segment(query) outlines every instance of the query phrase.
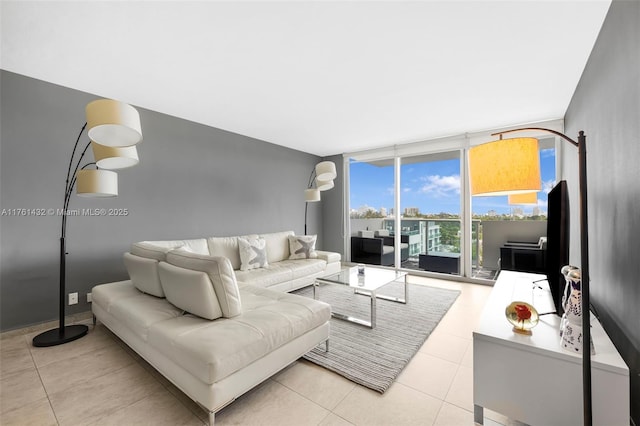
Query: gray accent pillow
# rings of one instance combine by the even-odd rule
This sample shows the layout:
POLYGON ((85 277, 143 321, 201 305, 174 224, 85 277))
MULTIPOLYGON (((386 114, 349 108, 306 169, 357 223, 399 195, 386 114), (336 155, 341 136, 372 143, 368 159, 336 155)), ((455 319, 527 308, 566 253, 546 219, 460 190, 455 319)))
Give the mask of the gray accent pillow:
POLYGON ((252 269, 268 267, 268 261, 266 247, 266 240, 263 238, 251 238, 251 239, 239 237, 238 240, 239 251, 241 263, 240 270, 245 271, 252 269))
POLYGON ((308 235, 304 236, 289 236, 290 252, 291 253, 289 259, 304 259, 317 258, 318 255, 315 249, 316 239, 317 241, 317 235, 308 235))

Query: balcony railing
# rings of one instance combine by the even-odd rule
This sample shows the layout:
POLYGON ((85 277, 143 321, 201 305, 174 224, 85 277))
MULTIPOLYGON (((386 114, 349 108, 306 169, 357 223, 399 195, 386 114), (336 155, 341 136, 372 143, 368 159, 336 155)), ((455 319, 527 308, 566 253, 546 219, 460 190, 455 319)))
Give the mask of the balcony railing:
MULTIPOLYGON (((546 235, 546 222, 537 220, 529 221, 516 221, 488 220, 472 219, 472 235, 471 258, 472 270, 470 276, 493 279, 499 268, 499 260, 500 246, 516 234, 525 240, 537 241, 540 236, 546 235)), ((446 257, 452 254, 461 254, 462 238, 460 219, 456 218, 402 218, 401 223, 401 235, 409 235, 409 258, 402 263, 402 267, 407 269, 428 270, 420 267, 420 255, 443 253, 442 257, 446 257)), ((388 229, 391 235, 395 235, 395 218, 378 218, 376 219, 351 219, 352 233, 366 229, 372 230, 381 229, 388 229)), ((459 264, 463 263, 462 256, 459 264)))

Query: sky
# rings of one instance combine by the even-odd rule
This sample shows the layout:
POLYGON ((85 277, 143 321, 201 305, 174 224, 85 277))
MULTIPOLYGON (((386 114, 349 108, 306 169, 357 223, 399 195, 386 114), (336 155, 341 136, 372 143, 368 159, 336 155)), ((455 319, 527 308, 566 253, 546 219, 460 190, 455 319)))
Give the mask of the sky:
MULTIPOLYGON (((401 211, 408 207, 418 207, 421 214, 437 214, 442 212, 456 214, 460 214, 460 161, 456 159, 430 162, 407 164, 401 166, 401 192, 400 196, 401 211)), ((382 206, 389 214, 394 204, 394 178, 393 165, 383 167, 352 161, 350 167, 350 206, 353 211, 366 206, 379 211, 382 206)), ((543 215, 547 213, 547 194, 555 185, 555 149, 542 149, 540 155, 542 190, 538 194, 538 207, 543 215)), ((511 214, 513 207, 522 208, 525 214, 531 214, 535 206, 509 206, 507 196, 493 197, 484 197, 474 196, 472 200, 472 213, 477 214, 486 214, 492 210, 499 214, 511 214)))

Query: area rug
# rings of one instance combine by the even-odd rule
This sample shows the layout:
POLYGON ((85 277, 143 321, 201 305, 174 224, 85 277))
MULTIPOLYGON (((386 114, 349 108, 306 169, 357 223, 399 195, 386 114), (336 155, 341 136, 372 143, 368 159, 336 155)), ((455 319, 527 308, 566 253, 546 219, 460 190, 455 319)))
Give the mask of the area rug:
MULTIPOLYGON (((332 317, 329 346, 329 352, 325 352, 324 344, 319 346, 304 356, 305 359, 337 373, 354 382, 379 392, 384 393, 422 345, 459 295, 459 291, 431 287, 415 284, 408 284, 408 304, 403 304, 377 299, 377 321, 376 328, 372 329, 332 317)), ((365 319, 369 319, 370 305, 370 297, 354 294, 352 289, 345 286, 333 285, 324 285, 318 288, 318 299, 329 303, 334 311, 365 319)), ((399 297, 403 295, 402 284, 394 282, 380 289, 377 293, 399 297)), ((308 297, 313 297, 312 287, 307 287, 293 292, 308 297)))

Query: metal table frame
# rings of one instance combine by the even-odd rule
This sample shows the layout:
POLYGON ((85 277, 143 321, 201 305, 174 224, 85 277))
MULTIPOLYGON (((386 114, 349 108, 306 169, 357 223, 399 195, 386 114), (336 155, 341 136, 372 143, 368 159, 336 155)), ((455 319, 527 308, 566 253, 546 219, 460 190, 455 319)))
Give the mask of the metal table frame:
MULTIPOLYGON (((381 299, 399 303, 406 304, 408 300, 407 280, 406 282, 407 273, 395 271, 395 277, 389 281, 381 281, 372 285, 372 288, 367 288, 361 287, 356 283, 352 282, 353 273, 350 274, 349 282, 342 281, 338 279, 330 279, 336 277, 340 277, 340 274, 334 274, 324 277, 319 277, 314 281, 313 290, 313 297, 316 301, 318 296, 317 288, 322 284, 339 285, 352 288, 355 294, 367 296, 370 298, 370 316, 369 320, 355 317, 350 315, 332 311, 332 316, 336 318, 368 327, 372 329, 376 327, 376 300, 381 299), (378 294, 377 290, 401 278, 403 278, 402 282, 404 287, 404 297, 396 297, 383 294, 378 294)), ((364 276, 375 274, 379 271, 389 271, 385 269, 369 267, 365 267, 365 272, 364 276)), ((350 268, 351 272, 357 271, 355 267, 350 268)))

